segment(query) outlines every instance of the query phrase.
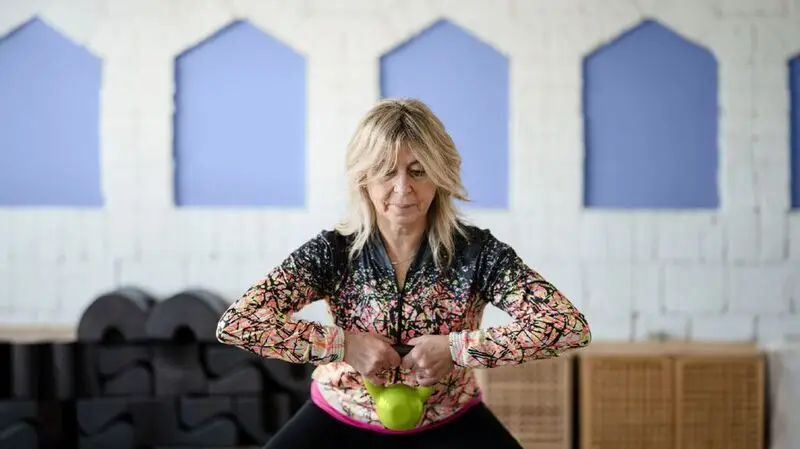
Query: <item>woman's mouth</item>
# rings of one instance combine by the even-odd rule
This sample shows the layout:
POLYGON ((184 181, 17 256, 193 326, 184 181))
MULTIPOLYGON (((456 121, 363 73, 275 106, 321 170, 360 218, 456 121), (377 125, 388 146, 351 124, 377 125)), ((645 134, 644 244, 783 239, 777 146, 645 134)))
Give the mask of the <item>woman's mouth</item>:
POLYGON ((388 205, 392 206, 396 207, 396 208, 404 210, 411 209, 417 206, 415 205, 417 204, 405 204, 391 203, 388 205))

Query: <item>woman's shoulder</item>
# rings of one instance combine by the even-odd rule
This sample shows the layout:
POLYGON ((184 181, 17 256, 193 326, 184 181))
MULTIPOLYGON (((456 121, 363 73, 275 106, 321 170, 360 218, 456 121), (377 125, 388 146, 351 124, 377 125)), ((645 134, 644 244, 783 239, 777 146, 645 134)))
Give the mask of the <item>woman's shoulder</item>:
POLYGON ((321 230, 309 240, 317 245, 322 245, 329 249, 334 254, 346 251, 349 247, 353 240, 353 235, 346 235, 335 229, 326 229, 321 230))
POLYGON ((497 240, 489 228, 480 227, 474 224, 464 222, 460 222, 459 225, 461 232, 456 233, 459 242, 471 246, 482 246, 493 240, 497 240))
POLYGON ((500 246, 504 246, 503 242, 497 239, 489 228, 483 228, 473 224, 465 223, 460 223, 460 232, 456 233, 455 242, 456 248, 469 255, 474 256, 489 250, 495 250, 500 246))

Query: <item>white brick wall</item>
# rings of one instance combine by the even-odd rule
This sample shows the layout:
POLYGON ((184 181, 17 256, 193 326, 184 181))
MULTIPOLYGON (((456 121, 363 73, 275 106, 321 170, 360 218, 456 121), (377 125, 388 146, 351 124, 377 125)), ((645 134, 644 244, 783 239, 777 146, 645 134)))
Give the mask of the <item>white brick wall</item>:
MULTIPOLYGON (((442 16, 470 29, 511 59, 511 210, 504 213, 471 213, 476 223, 492 229, 587 312, 597 339, 646 338, 655 332, 699 339, 777 339, 800 328, 800 214, 788 211, 788 112, 786 60, 800 51, 800 2, 785 0, 607 0, 600 2, 525 0, 228 0, 75 0, 67 1, 0 0, 0 35, 36 15, 104 59, 101 138, 105 211, 0 209, 0 323, 74 323, 93 296, 119 284, 136 283, 164 296, 189 286, 204 286, 234 297, 300 243, 338 218, 346 200, 341 168, 345 144, 358 118, 378 97, 377 57, 442 16), (644 18, 655 18, 715 53, 720 76, 721 209, 717 212, 582 212, 581 58, 644 18), (171 206, 172 58, 235 18, 248 19, 306 56, 308 66, 308 208, 305 212, 176 210, 171 206), (527 176, 532 165, 540 176, 527 176)), ((313 307, 302 314, 327 321, 324 307, 313 307)), ((505 316, 493 309, 486 317, 486 324, 504 322, 505 316)))

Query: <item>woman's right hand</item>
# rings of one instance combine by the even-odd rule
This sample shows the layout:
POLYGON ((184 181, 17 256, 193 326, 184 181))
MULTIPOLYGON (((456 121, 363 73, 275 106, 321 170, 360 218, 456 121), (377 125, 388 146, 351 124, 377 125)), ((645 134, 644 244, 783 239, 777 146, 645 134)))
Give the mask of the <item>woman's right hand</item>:
POLYGON ((379 375, 399 366, 402 360, 400 356, 392 346, 392 342, 389 338, 373 333, 349 333, 345 333, 345 351, 344 360, 364 377, 374 384, 382 385, 387 381, 379 375))

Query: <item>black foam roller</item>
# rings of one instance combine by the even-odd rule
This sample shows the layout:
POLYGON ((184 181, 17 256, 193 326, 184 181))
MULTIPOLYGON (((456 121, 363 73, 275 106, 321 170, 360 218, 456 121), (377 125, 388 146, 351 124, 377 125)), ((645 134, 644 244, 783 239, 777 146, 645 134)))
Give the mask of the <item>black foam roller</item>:
POLYGON ((82 342, 137 342, 146 340, 145 324, 148 316, 156 300, 144 290, 134 287, 124 287, 102 295, 96 299, 86 308, 81 317, 78 328, 78 340, 82 342))
POLYGON ((216 342, 216 327, 221 315, 229 308, 229 303, 221 297, 206 290, 198 289, 184 291, 158 303, 151 312, 146 323, 146 333, 151 340, 177 342, 216 342))

